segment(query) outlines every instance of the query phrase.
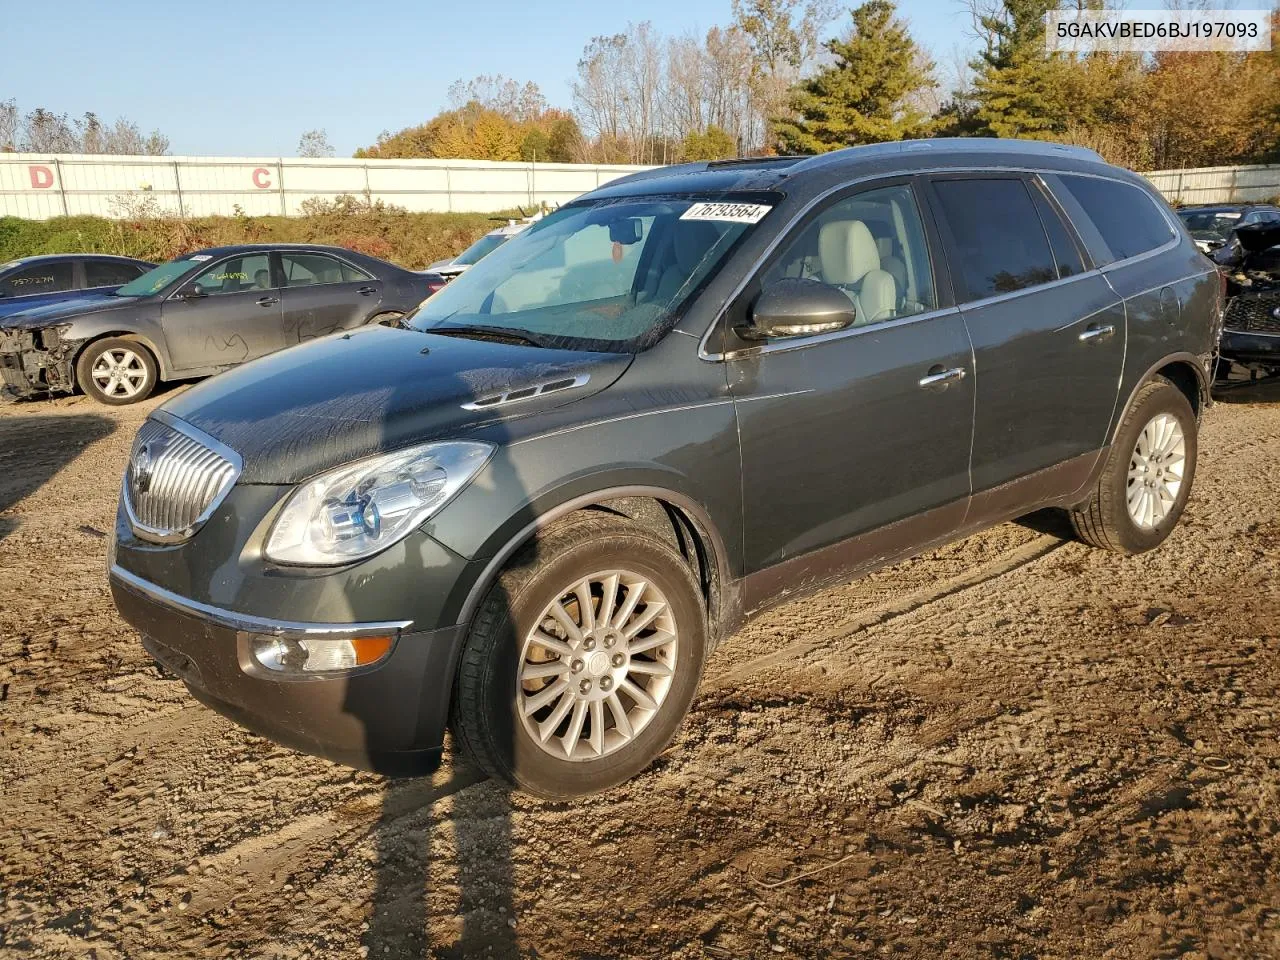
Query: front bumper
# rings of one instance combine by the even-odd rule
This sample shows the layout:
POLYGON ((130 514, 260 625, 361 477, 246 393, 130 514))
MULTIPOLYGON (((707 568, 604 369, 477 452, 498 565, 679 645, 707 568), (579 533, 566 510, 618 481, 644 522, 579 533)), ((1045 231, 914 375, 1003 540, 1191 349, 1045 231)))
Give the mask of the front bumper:
POLYGON ((0 387, 13 396, 26 397, 52 392, 72 392, 75 386, 72 360, 75 345, 61 340, 53 330, 31 330, 18 328, 10 330, 0 329, 0 387))
POLYGON ((115 565, 109 575, 114 600, 123 617, 142 634, 144 647, 156 660, 182 680, 196 699, 249 729, 291 747, 355 767, 393 775, 421 773, 436 767, 440 758, 456 657, 465 625, 415 632, 410 622, 346 624, 298 623, 242 615, 180 597, 115 565), (392 651, 379 663, 340 674, 301 676, 272 675, 253 659, 249 645, 255 636, 325 635, 354 636, 391 633, 396 637, 392 651))

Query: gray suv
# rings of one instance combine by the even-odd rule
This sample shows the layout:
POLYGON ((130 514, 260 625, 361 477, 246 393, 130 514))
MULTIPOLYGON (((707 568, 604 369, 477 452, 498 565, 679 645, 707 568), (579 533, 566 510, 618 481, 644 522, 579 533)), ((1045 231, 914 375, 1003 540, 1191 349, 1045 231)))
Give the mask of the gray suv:
POLYGON ((940 140, 862 147, 821 156, 698 163, 649 171, 611 183, 533 224, 423 304, 403 325, 345 332, 244 365, 169 400, 139 428, 124 481, 109 571, 115 601, 153 656, 209 706, 270 737, 341 761, 386 772, 419 771, 439 761, 445 729, 484 770, 535 794, 562 799, 602 790, 639 772, 668 744, 693 699, 705 661, 717 642, 763 609, 1038 508, 1064 509, 1085 542, 1130 555, 1158 546, 1177 523, 1190 491, 1222 306, 1219 276, 1148 183, 1079 148, 1009 141, 940 140))

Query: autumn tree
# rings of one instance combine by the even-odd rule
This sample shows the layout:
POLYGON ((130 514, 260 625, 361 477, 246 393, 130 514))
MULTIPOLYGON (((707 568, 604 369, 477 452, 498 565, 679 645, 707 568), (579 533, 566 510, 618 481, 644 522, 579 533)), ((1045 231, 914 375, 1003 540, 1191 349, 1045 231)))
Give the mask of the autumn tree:
POLYGON ((824 44, 835 60, 796 87, 790 103, 796 119, 781 119, 775 124, 779 145, 785 152, 818 153, 852 145, 922 137, 930 132, 930 115, 919 107, 919 94, 936 86, 932 74, 933 66, 914 43, 904 22, 897 17, 893 0, 869 0, 851 11, 852 28, 846 40, 833 39, 824 44))

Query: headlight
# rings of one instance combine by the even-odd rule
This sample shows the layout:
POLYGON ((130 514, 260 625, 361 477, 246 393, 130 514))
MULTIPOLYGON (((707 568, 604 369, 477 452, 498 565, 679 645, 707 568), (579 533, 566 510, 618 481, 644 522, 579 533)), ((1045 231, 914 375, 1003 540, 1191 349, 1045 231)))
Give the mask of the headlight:
POLYGON ((495 448, 491 444, 465 441, 426 444, 364 460, 328 472, 303 483, 290 496, 272 528, 265 550, 267 557, 280 563, 318 566, 342 564, 377 553, 405 537, 451 499, 485 464, 495 448))

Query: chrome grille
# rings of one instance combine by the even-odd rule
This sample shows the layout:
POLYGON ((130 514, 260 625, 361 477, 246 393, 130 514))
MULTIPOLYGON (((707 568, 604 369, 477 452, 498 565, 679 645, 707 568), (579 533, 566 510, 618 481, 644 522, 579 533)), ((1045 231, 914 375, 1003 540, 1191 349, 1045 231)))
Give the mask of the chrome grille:
POLYGON ((238 478, 242 466, 239 457, 223 445, 175 418, 145 420, 134 440, 124 482, 123 499, 132 526, 138 537, 159 542, 179 542, 190 538, 210 516, 238 478))

